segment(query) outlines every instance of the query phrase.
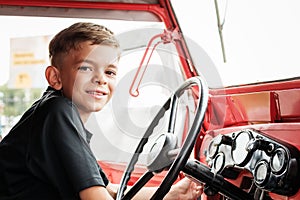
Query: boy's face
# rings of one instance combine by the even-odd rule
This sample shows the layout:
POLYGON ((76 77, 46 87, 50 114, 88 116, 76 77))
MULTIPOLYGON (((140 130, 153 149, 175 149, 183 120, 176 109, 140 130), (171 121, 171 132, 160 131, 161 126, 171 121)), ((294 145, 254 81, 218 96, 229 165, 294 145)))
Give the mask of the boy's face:
POLYGON ((93 112, 100 111, 110 99, 114 91, 116 83, 116 79, 118 59, 118 49, 109 46, 101 45, 91 45, 90 42, 83 42, 78 50, 72 50, 63 58, 60 70, 63 94, 74 102, 79 110, 81 117, 86 115, 87 117, 93 112))

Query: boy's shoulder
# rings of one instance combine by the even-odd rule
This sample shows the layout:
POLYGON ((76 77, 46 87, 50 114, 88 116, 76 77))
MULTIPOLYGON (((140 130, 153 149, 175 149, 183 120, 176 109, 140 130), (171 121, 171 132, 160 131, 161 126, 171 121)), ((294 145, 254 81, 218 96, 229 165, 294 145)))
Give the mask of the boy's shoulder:
POLYGON ((54 89, 49 87, 43 95, 40 100, 40 107, 42 107, 46 109, 51 112, 52 111, 62 110, 65 111, 69 109, 73 109, 75 105, 72 102, 72 101, 62 95, 61 91, 58 91, 54 89))

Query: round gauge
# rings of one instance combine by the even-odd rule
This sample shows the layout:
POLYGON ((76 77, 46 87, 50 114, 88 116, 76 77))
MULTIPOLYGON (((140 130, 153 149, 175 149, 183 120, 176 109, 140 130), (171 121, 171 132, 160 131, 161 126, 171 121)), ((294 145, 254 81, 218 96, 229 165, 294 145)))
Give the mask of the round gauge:
POLYGON ((213 165, 215 172, 219 172, 223 169, 225 162, 225 157, 224 153, 221 152, 217 154, 214 160, 214 165, 213 165))
POLYGON ((272 172, 276 173, 280 173, 285 169, 287 161, 287 155, 284 149, 283 148, 279 148, 275 150, 271 157, 270 164, 270 165, 272 172))
POLYGON ((248 162, 251 157, 251 151, 248 151, 247 147, 250 140, 253 138, 251 133, 247 131, 243 131, 239 133, 238 133, 234 139, 232 143, 232 148, 231 152, 232 158, 235 164, 239 166, 243 166, 248 162))
POLYGON ((261 161, 257 163, 254 170, 254 178, 256 183, 260 186, 265 183, 265 180, 266 182, 269 176, 269 169, 268 165, 266 161, 261 161))
POLYGON ((215 137, 210 143, 208 147, 208 155, 210 158, 214 158, 218 151, 218 149, 220 142, 222 136, 220 135, 219 135, 215 137))
POLYGON ((218 145, 213 141, 215 140, 212 140, 209 145, 208 150, 208 156, 211 158, 213 158, 216 154, 218 150, 218 145))

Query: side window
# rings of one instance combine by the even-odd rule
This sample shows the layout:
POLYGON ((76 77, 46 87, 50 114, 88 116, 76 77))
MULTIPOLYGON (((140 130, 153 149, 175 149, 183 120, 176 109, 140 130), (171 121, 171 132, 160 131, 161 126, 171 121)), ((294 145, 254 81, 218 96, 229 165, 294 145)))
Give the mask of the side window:
POLYGON ((0 67, 1 72, 0 77, 0 133, 1 137, 5 137, 8 132, 12 127, 20 118, 24 111, 40 96, 47 84, 44 75, 44 68, 49 65, 47 49, 51 36, 51 32, 47 32, 45 29, 37 30, 34 29, 44 22, 44 20, 32 17, 0 16, 0 23, 7 23, 11 25, 8 27, 3 24, 7 28, 2 30, 0 34, 0 41, 1 45, 0 54, 1 54, 0 67), (29 27, 34 27, 31 29, 27 28, 29 27))

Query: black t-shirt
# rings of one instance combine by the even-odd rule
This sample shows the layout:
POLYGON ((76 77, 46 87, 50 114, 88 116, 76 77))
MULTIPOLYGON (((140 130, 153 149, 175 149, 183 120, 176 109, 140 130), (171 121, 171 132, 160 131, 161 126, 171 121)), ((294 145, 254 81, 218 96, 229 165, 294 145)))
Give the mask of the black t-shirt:
POLYGON ((108 180, 98 163, 89 146, 91 135, 85 128, 79 116, 78 111, 72 102, 62 96, 60 91, 57 91, 49 87, 41 99, 34 103, 32 107, 26 111, 20 120, 0 143, 0 199, 4 200, 8 199, 35 200, 79 199, 79 191, 92 186, 107 186, 108 180))

